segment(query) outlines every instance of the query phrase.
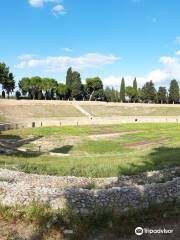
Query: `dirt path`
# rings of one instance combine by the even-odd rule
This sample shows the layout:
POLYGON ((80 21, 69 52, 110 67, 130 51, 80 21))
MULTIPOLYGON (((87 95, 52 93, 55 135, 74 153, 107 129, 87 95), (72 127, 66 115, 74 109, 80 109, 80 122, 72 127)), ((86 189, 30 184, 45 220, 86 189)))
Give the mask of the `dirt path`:
POLYGON ((93 116, 82 107, 77 103, 75 102, 73 102, 73 106, 84 115, 90 118, 91 119, 93 119, 93 116))
POLYGON ((125 132, 120 132, 110 133, 94 134, 87 136, 92 140, 101 140, 105 139, 110 138, 121 136, 127 135, 133 133, 138 133, 143 131, 127 131, 125 132))

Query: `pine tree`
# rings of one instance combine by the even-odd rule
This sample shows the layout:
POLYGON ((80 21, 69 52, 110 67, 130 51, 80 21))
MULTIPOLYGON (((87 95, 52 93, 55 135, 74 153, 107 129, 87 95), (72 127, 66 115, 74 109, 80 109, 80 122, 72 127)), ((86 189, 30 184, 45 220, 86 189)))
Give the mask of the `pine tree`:
POLYGON ((179 100, 180 96, 179 91, 179 87, 178 83, 175 79, 173 80, 172 80, 170 84, 169 95, 169 99, 170 103, 177 103, 179 100))
POLYGON ((6 92, 8 96, 8 99, 10 94, 10 93, 14 91, 15 87, 15 83, 13 74, 11 73, 9 73, 8 77, 5 79, 2 86, 3 88, 6 92))
POLYGON ((125 82, 124 78, 122 78, 120 90, 120 100, 121 102, 125 102, 125 82))
POLYGON ((143 86, 142 91, 142 99, 146 102, 148 102, 152 101, 152 102, 156 100, 156 90, 154 86, 154 84, 151 80, 150 82, 145 82, 147 83, 143 86))
POLYGON ((158 102, 163 103, 167 102, 167 91, 165 87, 159 87, 157 95, 158 102))

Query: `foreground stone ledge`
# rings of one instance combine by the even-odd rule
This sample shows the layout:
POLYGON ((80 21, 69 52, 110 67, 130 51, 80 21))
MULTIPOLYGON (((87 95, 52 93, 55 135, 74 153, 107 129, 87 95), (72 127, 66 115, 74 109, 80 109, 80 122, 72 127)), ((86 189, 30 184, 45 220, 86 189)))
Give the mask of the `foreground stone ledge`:
POLYGON ((19 183, 17 182, 27 183, 34 187, 47 187, 70 188, 85 188, 89 189, 94 188, 104 188, 119 187, 137 185, 142 185, 161 182, 165 182, 172 179, 180 176, 180 167, 171 168, 154 171, 145 172, 140 174, 127 176, 112 177, 106 178, 87 178, 83 177, 65 176, 51 176, 47 175, 29 174, 22 172, 18 171, 14 171, 6 169, 0 168, 0 183, 3 179, 9 182, 14 182, 19 183))
MULTIPOLYGON (((119 178, 95 179, 93 181, 110 181, 110 183, 116 179, 118 182, 119 186, 113 186, 107 189, 91 189, 91 190, 80 188, 70 188, 66 187, 66 183, 75 184, 84 184, 84 181, 91 181, 93 180, 85 178, 65 177, 44 176, 33 174, 27 174, 20 172, 12 171, 4 169, 0 169, 0 204, 8 206, 23 205, 27 205, 35 201, 40 203, 49 204, 52 209, 63 209, 67 207, 72 209, 76 213, 86 214, 94 212, 98 209, 111 209, 115 211, 119 214, 123 214, 130 209, 147 208, 150 204, 166 202, 180 201, 180 177, 176 177, 172 180, 164 183, 153 183, 152 178, 153 175, 157 177, 158 171, 145 173, 140 175, 133 176, 123 176, 119 178), (137 179, 141 176, 151 177, 151 183, 142 185, 134 184, 125 185, 129 179, 137 179)), ((164 173, 164 176, 176 176, 180 168, 174 168, 172 169, 159 171, 159 174, 164 173)))

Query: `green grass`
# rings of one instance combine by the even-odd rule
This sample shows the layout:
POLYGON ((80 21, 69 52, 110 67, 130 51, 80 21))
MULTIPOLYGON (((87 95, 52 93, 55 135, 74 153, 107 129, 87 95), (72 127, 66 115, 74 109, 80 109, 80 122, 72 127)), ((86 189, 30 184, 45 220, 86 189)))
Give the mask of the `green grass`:
POLYGON ((138 226, 149 228, 156 226, 163 226, 169 222, 174 223, 179 219, 180 215, 180 204, 177 202, 168 203, 163 203, 159 205, 157 204, 149 206, 149 208, 140 210, 130 210, 127 215, 119 215, 110 209, 97 210, 95 213, 84 216, 82 215, 75 215, 70 209, 58 210, 54 211, 47 206, 42 205, 37 203, 33 203, 25 208, 21 206, 10 207, 0 206, 0 218, 2 218, 6 221, 14 224, 22 222, 27 224, 31 223, 36 225, 36 231, 40 234, 42 238, 37 239, 44 239, 43 237, 47 236, 49 231, 53 228, 57 234, 57 232, 62 232, 63 229, 73 229, 73 234, 71 239, 95 239, 91 236, 96 235, 103 233, 107 236, 126 237, 134 234, 134 229, 138 226))
MULTIPOLYGON (((26 172, 31 173, 58 175, 66 175, 92 177, 104 177, 117 176, 127 174, 134 174, 146 171, 159 169, 176 166, 180 166, 180 133, 180 125, 176 124, 164 124, 128 124, 101 126, 89 126, 77 127, 73 126, 69 127, 52 127, 29 129, 20 129, 7 131, 0 135, 0 141, 3 139, 17 139, 14 144, 19 146, 20 145, 18 141, 29 137, 40 138, 45 137, 47 140, 53 137, 52 141, 54 148, 54 152, 70 153, 70 156, 50 156, 43 152, 25 153, 19 153, 10 155, 0 154, 0 166, 15 167, 26 172), (127 135, 114 137, 107 137, 101 140, 93 140, 88 137, 88 135, 106 133, 134 131, 135 130, 139 131, 135 133, 131 132, 127 135), (154 141, 154 145, 136 146, 133 148, 129 148, 127 144, 140 143, 145 141, 154 141), (63 139, 67 137, 67 143, 61 147, 56 146, 58 143, 63 144, 63 139), (69 143, 75 136, 79 139, 78 142, 73 143, 69 143), (166 140, 161 142, 161 138, 166 138, 166 140)), ((21 147, 25 147, 39 149, 34 143, 30 142, 25 144, 23 143, 21 147)), ((10 146, 11 142, 6 145, 10 146)))

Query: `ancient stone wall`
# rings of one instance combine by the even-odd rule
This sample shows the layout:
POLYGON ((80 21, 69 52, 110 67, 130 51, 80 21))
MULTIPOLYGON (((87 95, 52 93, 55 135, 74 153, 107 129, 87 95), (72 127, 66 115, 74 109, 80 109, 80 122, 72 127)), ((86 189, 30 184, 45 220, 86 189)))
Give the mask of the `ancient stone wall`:
POLYGON ((94 178, 94 179, 70 177, 62 177, 44 176, 32 174, 27 174, 16 171, 12 171, 4 169, 0 169, 0 202, 1 204, 10 206, 20 204, 28 205, 34 201, 45 203, 50 205, 54 209, 60 209, 69 207, 76 213, 86 214, 94 212, 98 209, 106 210, 111 209, 115 211, 119 214, 123 214, 131 209, 145 208, 152 204, 173 201, 180 201, 180 176, 179 178, 180 168, 173 168, 173 169, 150 172, 134 176, 122 176, 118 178, 94 178))
POLYGON ((6 131, 7 130, 20 128, 23 127, 19 124, 15 123, 3 123, 1 124, 0 125, 0 131, 6 131))

